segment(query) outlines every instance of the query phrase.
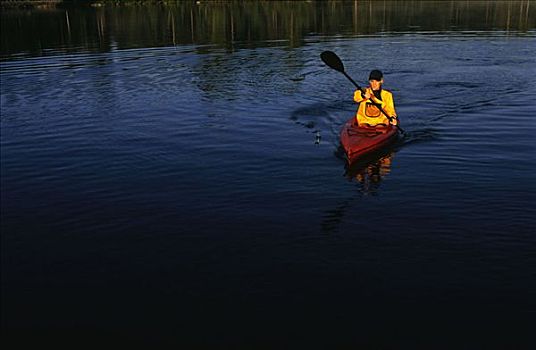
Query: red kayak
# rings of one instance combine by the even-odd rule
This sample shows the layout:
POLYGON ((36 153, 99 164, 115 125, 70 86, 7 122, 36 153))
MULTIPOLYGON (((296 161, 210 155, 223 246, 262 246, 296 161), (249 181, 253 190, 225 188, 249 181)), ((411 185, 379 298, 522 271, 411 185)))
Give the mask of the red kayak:
POLYGON ((355 117, 353 117, 347 121, 343 127, 340 134, 340 140, 346 154, 349 163, 355 162, 358 159, 375 152, 396 140, 398 133, 397 127, 391 125, 385 126, 383 124, 374 127, 366 126, 358 126, 355 117))

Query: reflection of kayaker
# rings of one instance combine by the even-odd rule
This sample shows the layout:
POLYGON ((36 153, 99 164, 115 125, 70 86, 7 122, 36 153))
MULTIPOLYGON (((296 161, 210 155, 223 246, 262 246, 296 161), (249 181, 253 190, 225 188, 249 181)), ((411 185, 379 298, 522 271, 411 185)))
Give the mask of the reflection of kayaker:
POLYGON ((361 189, 363 193, 368 194, 372 194, 376 193, 383 178, 390 173, 392 160, 394 153, 390 153, 374 162, 370 163, 366 166, 360 169, 351 175, 361 184, 361 189))
POLYGON ((397 118, 392 93, 382 88, 383 83, 384 81, 382 72, 378 70, 372 70, 369 77, 370 86, 365 89, 357 89, 354 94, 354 101, 360 104, 356 115, 357 121, 360 126, 363 125, 374 126, 380 124, 388 125, 390 124, 397 125, 397 118))

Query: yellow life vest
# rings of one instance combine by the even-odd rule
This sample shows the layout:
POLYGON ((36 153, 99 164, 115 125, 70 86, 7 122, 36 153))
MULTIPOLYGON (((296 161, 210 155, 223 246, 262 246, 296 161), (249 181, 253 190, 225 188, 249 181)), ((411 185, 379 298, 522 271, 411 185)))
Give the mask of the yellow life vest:
MULTIPOLYGON (((380 124, 389 125, 389 117, 397 116, 396 115, 392 93, 383 89, 381 91, 381 100, 374 97, 370 99, 365 99, 362 95, 361 90, 356 90, 354 94, 354 101, 360 104, 356 116, 359 125, 367 124, 374 126, 380 124), (381 106, 382 108, 389 116, 385 116, 372 102, 373 102, 381 106)), ((373 95, 373 91, 368 87, 366 91, 373 95)))

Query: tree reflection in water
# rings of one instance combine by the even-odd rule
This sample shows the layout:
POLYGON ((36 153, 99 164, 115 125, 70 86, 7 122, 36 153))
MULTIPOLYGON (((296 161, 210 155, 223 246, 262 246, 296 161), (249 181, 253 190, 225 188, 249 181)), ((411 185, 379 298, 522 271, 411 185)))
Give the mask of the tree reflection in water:
POLYGON ((530 0, 464 1, 422 1, 418 0, 354 1, 192 1, 102 1, 52 1, 47 7, 31 6, 32 1, 1 1, 1 22, 0 58, 6 59, 15 54, 34 56, 48 55, 52 53, 95 52, 108 52, 117 49, 186 45, 195 45, 195 49, 199 54, 215 48, 224 48, 231 51, 241 48, 251 48, 273 46, 301 47, 311 38, 317 39, 319 35, 340 35, 354 37, 358 35, 422 32, 439 33, 455 30, 477 32, 492 30, 526 33, 535 27, 536 7, 530 5, 530 0), (14 4, 25 3, 30 6, 20 8, 14 4))

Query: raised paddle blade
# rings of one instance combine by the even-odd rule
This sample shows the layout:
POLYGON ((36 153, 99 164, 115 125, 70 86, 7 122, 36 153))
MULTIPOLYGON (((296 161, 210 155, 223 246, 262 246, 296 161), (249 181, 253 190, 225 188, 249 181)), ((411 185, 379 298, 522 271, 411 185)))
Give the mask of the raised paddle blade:
POLYGON ((330 51, 323 51, 320 56, 323 62, 331 68, 343 73, 344 73, 344 68, 343 64, 341 60, 334 52, 330 51))

